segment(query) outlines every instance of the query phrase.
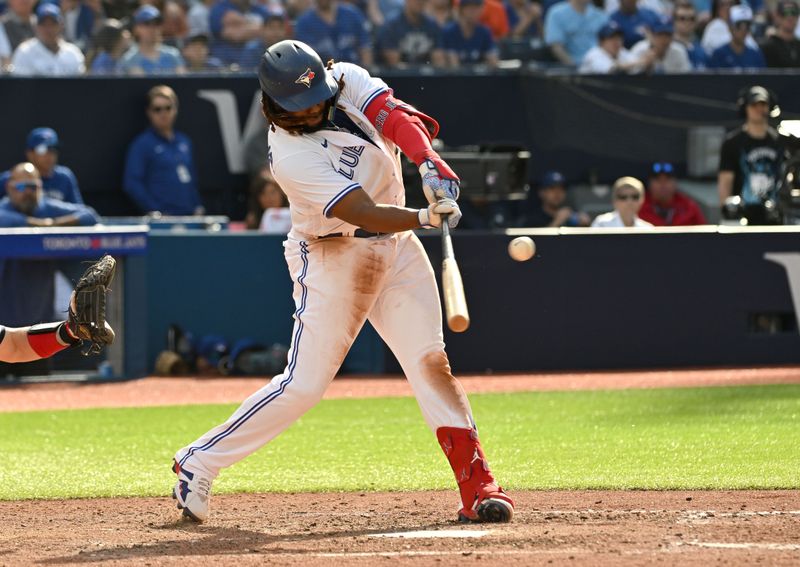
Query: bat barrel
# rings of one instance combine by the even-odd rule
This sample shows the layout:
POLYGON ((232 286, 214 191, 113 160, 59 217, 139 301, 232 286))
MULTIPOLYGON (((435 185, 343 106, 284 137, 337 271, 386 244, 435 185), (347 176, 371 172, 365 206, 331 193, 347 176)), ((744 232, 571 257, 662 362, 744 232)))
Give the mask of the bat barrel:
POLYGON ((461 275, 455 258, 449 226, 446 218, 442 218, 442 241, 443 251, 442 274, 442 282, 445 310, 448 326, 453 332, 463 332, 469 327, 470 321, 461 275))

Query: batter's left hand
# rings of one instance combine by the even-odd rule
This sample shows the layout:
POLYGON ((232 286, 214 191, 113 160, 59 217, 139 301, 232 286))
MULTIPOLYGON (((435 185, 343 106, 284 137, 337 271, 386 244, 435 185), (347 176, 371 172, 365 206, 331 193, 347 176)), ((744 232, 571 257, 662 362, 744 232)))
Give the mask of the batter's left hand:
POLYGON ((429 203, 432 204, 442 199, 448 199, 457 200, 460 193, 460 180, 447 163, 438 156, 433 156, 425 159, 419 166, 419 171, 422 178, 422 185, 425 196, 429 203))
POLYGON ((420 225, 424 228, 437 228, 441 227, 442 221, 442 216, 446 215, 447 222, 450 228, 455 228, 460 220, 462 214, 458 205, 453 199, 443 199, 430 205, 425 209, 420 209, 418 215, 420 225))

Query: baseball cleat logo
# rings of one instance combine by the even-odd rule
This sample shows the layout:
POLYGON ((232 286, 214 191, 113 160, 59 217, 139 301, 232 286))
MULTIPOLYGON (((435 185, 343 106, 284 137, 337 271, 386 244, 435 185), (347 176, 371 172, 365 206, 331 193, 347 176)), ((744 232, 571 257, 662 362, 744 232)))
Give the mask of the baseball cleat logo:
POLYGON ((315 73, 308 67, 305 72, 300 76, 298 78, 295 83, 304 85, 309 89, 311 85, 311 81, 315 78, 315 73))

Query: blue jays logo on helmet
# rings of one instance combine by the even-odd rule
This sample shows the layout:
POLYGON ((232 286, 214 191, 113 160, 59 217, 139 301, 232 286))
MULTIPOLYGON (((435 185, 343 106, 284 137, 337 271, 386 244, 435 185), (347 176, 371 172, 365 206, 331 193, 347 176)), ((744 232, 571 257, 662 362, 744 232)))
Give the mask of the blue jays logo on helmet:
POLYGON ((269 47, 262 56, 259 66, 258 74, 261 90, 273 101, 285 111, 293 112, 303 110, 330 99, 338 94, 339 86, 332 73, 326 69, 319 56, 311 47, 297 40, 284 40, 269 47))
POLYGON ((305 72, 295 81, 295 83, 304 85, 308 88, 312 87, 311 86, 311 82, 315 77, 316 73, 309 68, 307 68, 305 72))

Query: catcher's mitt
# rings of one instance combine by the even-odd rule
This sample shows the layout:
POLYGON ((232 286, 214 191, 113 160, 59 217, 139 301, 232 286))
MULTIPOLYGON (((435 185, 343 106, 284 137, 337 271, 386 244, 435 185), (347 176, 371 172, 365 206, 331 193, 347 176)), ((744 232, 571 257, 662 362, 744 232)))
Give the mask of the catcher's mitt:
POLYGON ((71 298, 67 324, 70 332, 77 338, 89 344, 82 354, 86 355, 99 353, 103 346, 112 344, 115 336, 114 331, 106 321, 106 303, 108 288, 114 276, 116 264, 115 259, 109 255, 105 255, 86 270, 77 283, 71 298))

